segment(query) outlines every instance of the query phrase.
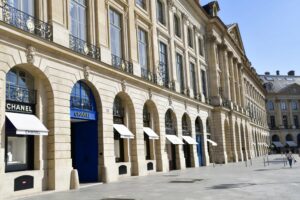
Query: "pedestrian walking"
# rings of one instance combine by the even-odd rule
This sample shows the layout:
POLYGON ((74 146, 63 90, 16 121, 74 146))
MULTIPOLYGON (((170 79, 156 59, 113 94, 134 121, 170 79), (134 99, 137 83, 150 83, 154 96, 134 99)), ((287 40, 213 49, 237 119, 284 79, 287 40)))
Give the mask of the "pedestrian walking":
POLYGON ((289 163, 290 168, 292 168, 293 161, 294 159, 291 151, 289 151, 286 155, 287 159, 289 163))

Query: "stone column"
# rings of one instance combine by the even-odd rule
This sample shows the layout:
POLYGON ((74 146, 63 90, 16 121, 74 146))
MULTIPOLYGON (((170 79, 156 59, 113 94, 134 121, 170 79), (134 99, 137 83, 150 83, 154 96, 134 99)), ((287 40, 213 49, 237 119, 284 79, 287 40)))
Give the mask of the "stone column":
POLYGON ((208 63, 209 67, 208 66, 209 72, 208 74, 209 78, 209 85, 210 89, 211 103, 217 106, 222 104, 221 99, 219 95, 219 87, 220 87, 218 70, 217 57, 217 53, 216 55, 217 48, 216 37, 211 33, 210 32, 207 38, 207 42, 208 54, 209 55, 208 59, 208 63))
POLYGON ((240 93, 241 107, 244 107, 242 108, 246 107, 245 100, 245 96, 246 96, 245 94, 246 90, 245 92, 244 82, 243 67, 243 65, 241 64, 239 64, 238 69, 240 80, 239 78, 240 93))
POLYGON ((295 129, 296 128, 294 122, 293 118, 293 114, 292 105, 291 106, 292 101, 290 100, 288 100, 287 103, 288 108, 288 112, 289 116, 288 115, 289 122, 288 122, 291 128, 295 129))
POLYGON ((235 84, 236 100, 236 104, 239 105, 240 105, 240 96, 239 81, 238 66, 238 59, 236 58, 234 58, 234 70, 235 80, 235 84))
MULTIPOLYGON (((176 60, 175 45, 174 40, 175 36, 174 31, 174 13, 175 9, 173 0, 168 0, 168 9, 167 9, 169 18, 168 16, 169 24, 168 22, 169 28, 169 34, 171 37, 169 38, 170 50, 169 55, 169 59, 168 66, 170 70, 169 76, 170 78, 169 82, 170 82, 173 84, 175 84, 175 89, 176 87, 177 79, 176 60)), ((180 92, 179 90, 178 92, 180 92)))
POLYGON ((222 60, 221 61, 223 80, 223 86, 222 84, 223 92, 223 96, 229 100, 231 100, 230 87, 230 78, 229 71, 228 60, 227 49, 227 45, 223 43, 221 46, 221 56, 222 60))
POLYGON ((281 111, 280 100, 275 100, 275 105, 277 106, 275 106, 276 120, 275 118, 276 122, 276 127, 281 128, 283 126, 282 121, 282 116, 281 111))
POLYGON ((188 48, 189 50, 188 37, 188 27, 189 29, 191 25, 192 27, 191 23, 190 23, 187 15, 183 14, 183 30, 184 50, 184 58, 185 56, 184 62, 185 67, 183 67, 185 75, 185 89, 186 89, 185 93, 189 94, 190 90, 191 92, 190 79, 190 66, 189 53, 188 48))
POLYGON ((229 76, 230 80, 230 84, 231 100, 232 102, 236 102, 236 98, 235 85, 235 79, 234 72, 233 67, 234 69, 233 62, 233 54, 232 52, 228 52, 228 63, 230 78, 229 76))

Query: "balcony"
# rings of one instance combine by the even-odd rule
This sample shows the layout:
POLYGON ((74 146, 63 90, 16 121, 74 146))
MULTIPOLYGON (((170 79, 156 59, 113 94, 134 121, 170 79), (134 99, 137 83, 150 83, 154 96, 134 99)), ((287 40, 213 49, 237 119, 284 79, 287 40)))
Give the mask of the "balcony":
POLYGON ((153 84, 157 84, 157 78, 155 74, 151 72, 147 69, 143 68, 141 68, 141 77, 146 80, 155 83, 153 84))
POLYGON ((24 103, 29 104, 35 104, 36 102, 36 90, 29 90, 29 89, 16 86, 8 84, 6 84, 6 100, 8 101, 24 103))
POLYGON ((78 53, 89 57, 99 61, 101 60, 100 48, 88 43, 87 42, 76 37, 72 35, 70 35, 69 40, 70 49, 78 53))
POLYGON ((131 62, 127 61, 122 58, 112 54, 112 66, 118 69, 126 72, 130 74, 133 74, 133 64, 131 62))
POLYGON ((12 26, 24 31, 35 35, 46 40, 52 40, 52 26, 42 21, 37 19, 33 16, 32 16, 13 7, 7 4, 3 4, 5 5, 0 7, 2 16, 0 18, 1 21, 12 26))

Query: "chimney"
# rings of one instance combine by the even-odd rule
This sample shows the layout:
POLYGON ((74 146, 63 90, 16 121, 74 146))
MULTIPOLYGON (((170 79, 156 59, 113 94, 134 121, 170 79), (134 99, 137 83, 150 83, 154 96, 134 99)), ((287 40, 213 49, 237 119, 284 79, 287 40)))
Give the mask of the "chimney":
POLYGON ((270 72, 265 72, 265 75, 270 75, 270 72))
POLYGON ((295 76, 295 72, 296 71, 292 70, 288 72, 288 76, 295 76))
POLYGON ((276 72, 277 77, 278 76, 280 75, 280 71, 278 69, 276 72))

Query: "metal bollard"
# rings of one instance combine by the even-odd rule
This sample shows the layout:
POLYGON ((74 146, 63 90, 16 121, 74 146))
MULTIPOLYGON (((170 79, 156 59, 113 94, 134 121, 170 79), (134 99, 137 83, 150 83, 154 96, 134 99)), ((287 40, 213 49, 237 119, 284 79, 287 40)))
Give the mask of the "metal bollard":
POLYGON ((265 167, 266 167, 265 158, 263 158, 264 166, 265 167))
POLYGON ((267 155, 267 161, 269 167, 269 160, 267 155))

